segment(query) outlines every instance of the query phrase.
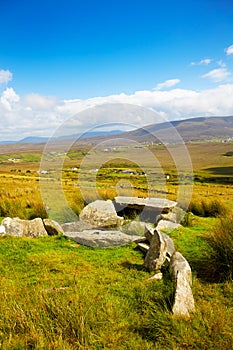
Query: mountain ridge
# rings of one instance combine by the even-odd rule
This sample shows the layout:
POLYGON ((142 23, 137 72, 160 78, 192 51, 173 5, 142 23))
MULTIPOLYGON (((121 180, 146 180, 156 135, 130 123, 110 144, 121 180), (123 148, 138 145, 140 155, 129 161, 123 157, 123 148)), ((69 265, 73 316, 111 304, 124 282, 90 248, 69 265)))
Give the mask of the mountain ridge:
POLYGON ((129 138, 139 142, 159 142, 162 140, 166 140, 169 144, 177 141, 177 133, 179 134, 182 141, 187 142, 209 140, 217 138, 224 138, 233 137, 233 116, 215 116, 213 117, 198 117, 151 124, 131 131, 124 132, 120 130, 102 131, 90 132, 79 134, 66 135, 54 138, 44 137, 36 137, 30 136, 18 141, 0 141, 0 145, 20 144, 24 143, 33 144, 46 143, 51 140, 55 142, 61 140, 76 139, 80 140, 84 143, 90 142, 95 143, 101 140, 105 140, 109 138, 110 135, 112 139, 119 138, 129 138), (174 132, 174 128, 175 128, 178 133, 174 132))

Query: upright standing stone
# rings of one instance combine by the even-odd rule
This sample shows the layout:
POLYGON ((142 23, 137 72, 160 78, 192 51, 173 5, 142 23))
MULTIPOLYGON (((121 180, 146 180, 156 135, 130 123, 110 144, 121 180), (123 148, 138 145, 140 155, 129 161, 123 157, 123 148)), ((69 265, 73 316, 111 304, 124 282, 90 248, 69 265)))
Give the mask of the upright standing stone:
POLYGON ((170 266, 172 270, 173 276, 175 283, 175 291, 174 302, 172 310, 174 315, 179 316, 183 316, 188 317, 190 316, 190 312, 194 312, 195 310, 194 300, 191 288, 192 282, 192 274, 190 266, 186 260, 181 253, 175 252, 172 256, 170 263, 170 266))

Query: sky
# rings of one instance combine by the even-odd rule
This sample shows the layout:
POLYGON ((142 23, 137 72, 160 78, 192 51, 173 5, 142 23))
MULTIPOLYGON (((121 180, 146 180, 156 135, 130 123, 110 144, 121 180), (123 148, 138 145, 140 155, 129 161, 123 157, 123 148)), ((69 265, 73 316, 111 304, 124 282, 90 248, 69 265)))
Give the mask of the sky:
POLYGON ((113 104, 113 110, 117 104, 141 106, 153 112, 163 120, 175 120, 203 116, 220 116, 233 115, 233 0, 98 0, 21 0, 0 1, 0 123, 1 131, 0 140, 16 140, 29 136, 52 136, 56 129, 75 115, 77 123, 73 128, 73 133, 85 132, 94 125, 107 123, 124 122, 140 127, 158 121, 149 113, 134 114, 131 107, 128 113, 117 115, 116 110, 110 116, 109 105, 106 113, 95 113, 95 106, 113 104))

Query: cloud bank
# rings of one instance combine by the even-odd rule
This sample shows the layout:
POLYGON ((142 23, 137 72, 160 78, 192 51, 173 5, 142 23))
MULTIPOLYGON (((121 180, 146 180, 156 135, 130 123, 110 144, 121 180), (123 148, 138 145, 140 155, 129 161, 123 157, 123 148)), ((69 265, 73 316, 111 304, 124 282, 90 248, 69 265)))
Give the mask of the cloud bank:
MULTIPOLYGON (((140 127, 157 122, 190 118, 200 116, 224 116, 233 115, 233 84, 222 84, 214 88, 200 91, 173 88, 168 91, 152 90, 137 91, 130 95, 122 93, 105 97, 98 97, 85 100, 59 100, 55 97, 43 96, 36 94, 30 94, 21 98, 12 88, 6 88, 2 93, 0 99, 1 131, 1 140, 17 140, 27 136, 52 136, 56 129, 62 125, 62 123, 75 116, 71 129, 72 133, 81 133, 96 125, 107 123, 128 123, 140 127), (118 110, 117 104, 129 104, 144 107, 148 109, 148 113, 142 108, 140 114, 138 108, 123 112, 118 110), (95 108, 91 109, 91 107, 99 106, 104 104, 109 104, 108 113, 96 113, 95 108)), ((160 84, 164 86, 165 82, 160 84)))

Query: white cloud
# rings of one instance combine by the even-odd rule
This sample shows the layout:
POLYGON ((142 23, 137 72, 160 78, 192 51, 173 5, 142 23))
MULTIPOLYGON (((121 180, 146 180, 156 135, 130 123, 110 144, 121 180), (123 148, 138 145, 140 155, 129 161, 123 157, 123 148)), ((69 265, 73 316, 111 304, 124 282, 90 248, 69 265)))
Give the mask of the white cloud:
POLYGON ((12 80, 12 78, 13 74, 8 70, 0 70, 0 84, 8 83, 8 82, 12 80))
POLYGON ((225 49, 226 55, 229 56, 233 54, 233 45, 231 45, 225 49))
POLYGON ((203 59, 197 62, 191 62, 191 64, 189 65, 194 66, 205 65, 209 65, 211 63, 212 59, 208 58, 204 59, 203 59))
POLYGON ((221 68, 214 69, 207 73, 203 75, 202 74, 202 78, 208 78, 212 80, 214 82, 219 82, 226 81, 231 75, 231 73, 225 67, 221 67, 221 68))
POLYGON ((161 90, 165 88, 169 88, 179 83, 180 81, 180 79, 168 79, 170 80, 166 80, 165 82, 157 84, 157 85, 154 90, 161 90))
POLYGON ((3 93, 0 100, 2 104, 7 110, 11 110, 13 105, 18 102, 19 102, 20 98, 16 93, 13 88, 7 88, 3 93))

